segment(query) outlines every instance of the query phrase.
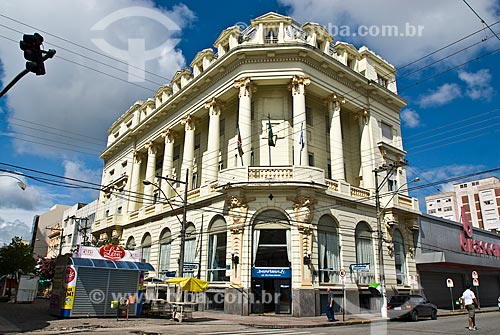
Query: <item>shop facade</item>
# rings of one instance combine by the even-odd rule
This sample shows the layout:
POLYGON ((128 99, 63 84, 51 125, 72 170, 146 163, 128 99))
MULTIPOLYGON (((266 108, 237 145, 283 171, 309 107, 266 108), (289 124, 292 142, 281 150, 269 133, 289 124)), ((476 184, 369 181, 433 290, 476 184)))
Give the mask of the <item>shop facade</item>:
POLYGON ((452 300, 450 296, 449 278, 452 282, 451 295, 454 301, 459 298, 464 290, 466 284, 471 284, 480 301, 480 305, 484 307, 497 305, 497 299, 500 295, 500 235, 481 229, 473 228, 465 214, 461 223, 423 214, 419 219, 420 225, 419 236, 416 260, 418 273, 423 291, 427 298, 440 308, 452 309, 452 300))

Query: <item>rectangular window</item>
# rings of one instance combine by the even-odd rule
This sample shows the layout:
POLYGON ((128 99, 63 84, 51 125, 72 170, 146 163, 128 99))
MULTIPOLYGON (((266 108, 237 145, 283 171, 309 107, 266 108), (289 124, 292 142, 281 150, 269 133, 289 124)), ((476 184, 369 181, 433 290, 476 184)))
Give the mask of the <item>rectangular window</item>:
POLYGON ((388 84, 388 80, 384 75, 378 74, 377 75, 377 80, 378 84, 382 86, 387 88, 388 84))
POLYGON ((313 167, 314 165, 314 155, 313 153, 309 153, 308 156, 308 162, 309 166, 313 167))
POLYGON ((312 109, 310 107, 306 107, 306 124, 310 126, 314 125, 313 124, 312 109))
POLYGON ((194 145, 194 149, 196 150, 200 148, 201 134, 195 134, 194 145))
POLYGON ((219 125, 220 129, 219 127, 219 134, 221 138, 225 136, 225 119, 221 119, 219 125))
POLYGON ((327 177, 328 179, 332 179, 331 167, 331 163, 330 159, 328 159, 327 164, 327 177))
POLYGON ((430 209, 429 211, 428 209, 428 214, 435 214, 436 213, 436 209, 430 209))
POLYGON ((392 142, 393 138, 392 130, 392 126, 389 125, 383 122, 381 123, 382 133, 382 138, 390 142, 392 142))
POLYGON ((180 156, 180 145, 178 145, 174 147, 174 151, 173 158, 174 161, 179 160, 180 156))

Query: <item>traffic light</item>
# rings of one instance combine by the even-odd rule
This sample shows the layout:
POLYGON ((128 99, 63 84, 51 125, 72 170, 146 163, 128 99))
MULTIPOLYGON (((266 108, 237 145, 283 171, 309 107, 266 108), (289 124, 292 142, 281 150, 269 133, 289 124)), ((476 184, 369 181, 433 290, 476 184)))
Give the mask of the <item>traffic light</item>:
POLYGON ((55 50, 51 49, 47 51, 40 49, 43 42, 43 38, 39 33, 35 33, 32 35, 24 34, 23 39, 20 43, 20 47, 24 52, 24 58, 27 60, 25 69, 38 75, 45 75, 44 61, 49 58, 53 57, 55 53, 55 50))

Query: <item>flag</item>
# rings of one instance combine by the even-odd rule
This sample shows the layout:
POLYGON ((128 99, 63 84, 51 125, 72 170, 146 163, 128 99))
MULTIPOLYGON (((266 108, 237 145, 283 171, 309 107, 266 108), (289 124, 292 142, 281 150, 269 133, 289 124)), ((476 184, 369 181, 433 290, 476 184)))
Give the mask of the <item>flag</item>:
POLYGON ((303 132, 303 123, 301 123, 301 129, 299 143, 300 147, 300 151, 302 151, 303 150, 305 145, 304 141, 303 132))
POLYGON ((242 140, 240 132, 239 127, 238 128, 237 145, 238 153, 241 158, 243 155, 242 140))
POLYGON ((268 117, 268 145, 271 146, 275 147, 275 144, 273 132, 269 116, 268 117))

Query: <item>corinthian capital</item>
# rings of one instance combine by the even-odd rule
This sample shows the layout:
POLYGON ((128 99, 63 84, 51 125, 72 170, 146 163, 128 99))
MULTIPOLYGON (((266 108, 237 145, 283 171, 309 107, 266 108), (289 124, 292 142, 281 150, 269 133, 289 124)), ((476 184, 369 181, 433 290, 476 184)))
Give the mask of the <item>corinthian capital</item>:
POLYGON ((217 99, 214 96, 213 98, 205 102, 204 107, 204 108, 209 110, 209 115, 220 115, 220 110, 222 106, 221 102, 217 99))
POLYGON ((147 143, 146 146, 145 146, 148 152, 148 154, 156 154, 157 152, 157 147, 155 143, 151 141, 147 143))
POLYGON ((174 142, 175 139, 177 135, 176 132, 171 129, 167 129, 161 133, 161 135, 164 139, 165 143, 170 143, 174 142))
POLYGON ((235 88, 239 89, 239 97, 245 96, 249 96, 256 91, 256 88, 254 84, 252 84, 250 77, 247 77, 242 79, 235 81, 234 86, 235 88))
POLYGON ((197 121, 196 117, 195 117, 191 115, 187 115, 181 120, 181 124, 185 126, 185 129, 186 131, 191 130, 195 130, 196 123, 197 121))
POLYGON ((332 93, 324 99, 325 103, 327 104, 329 112, 330 111, 340 111, 341 105, 345 104, 345 100, 343 96, 339 95, 336 93, 332 93))
POLYGON ((305 94, 305 87, 309 85, 311 80, 307 77, 301 76, 293 76, 292 81, 290 87, 292 91, 292 95, 303 94, 305 94))

